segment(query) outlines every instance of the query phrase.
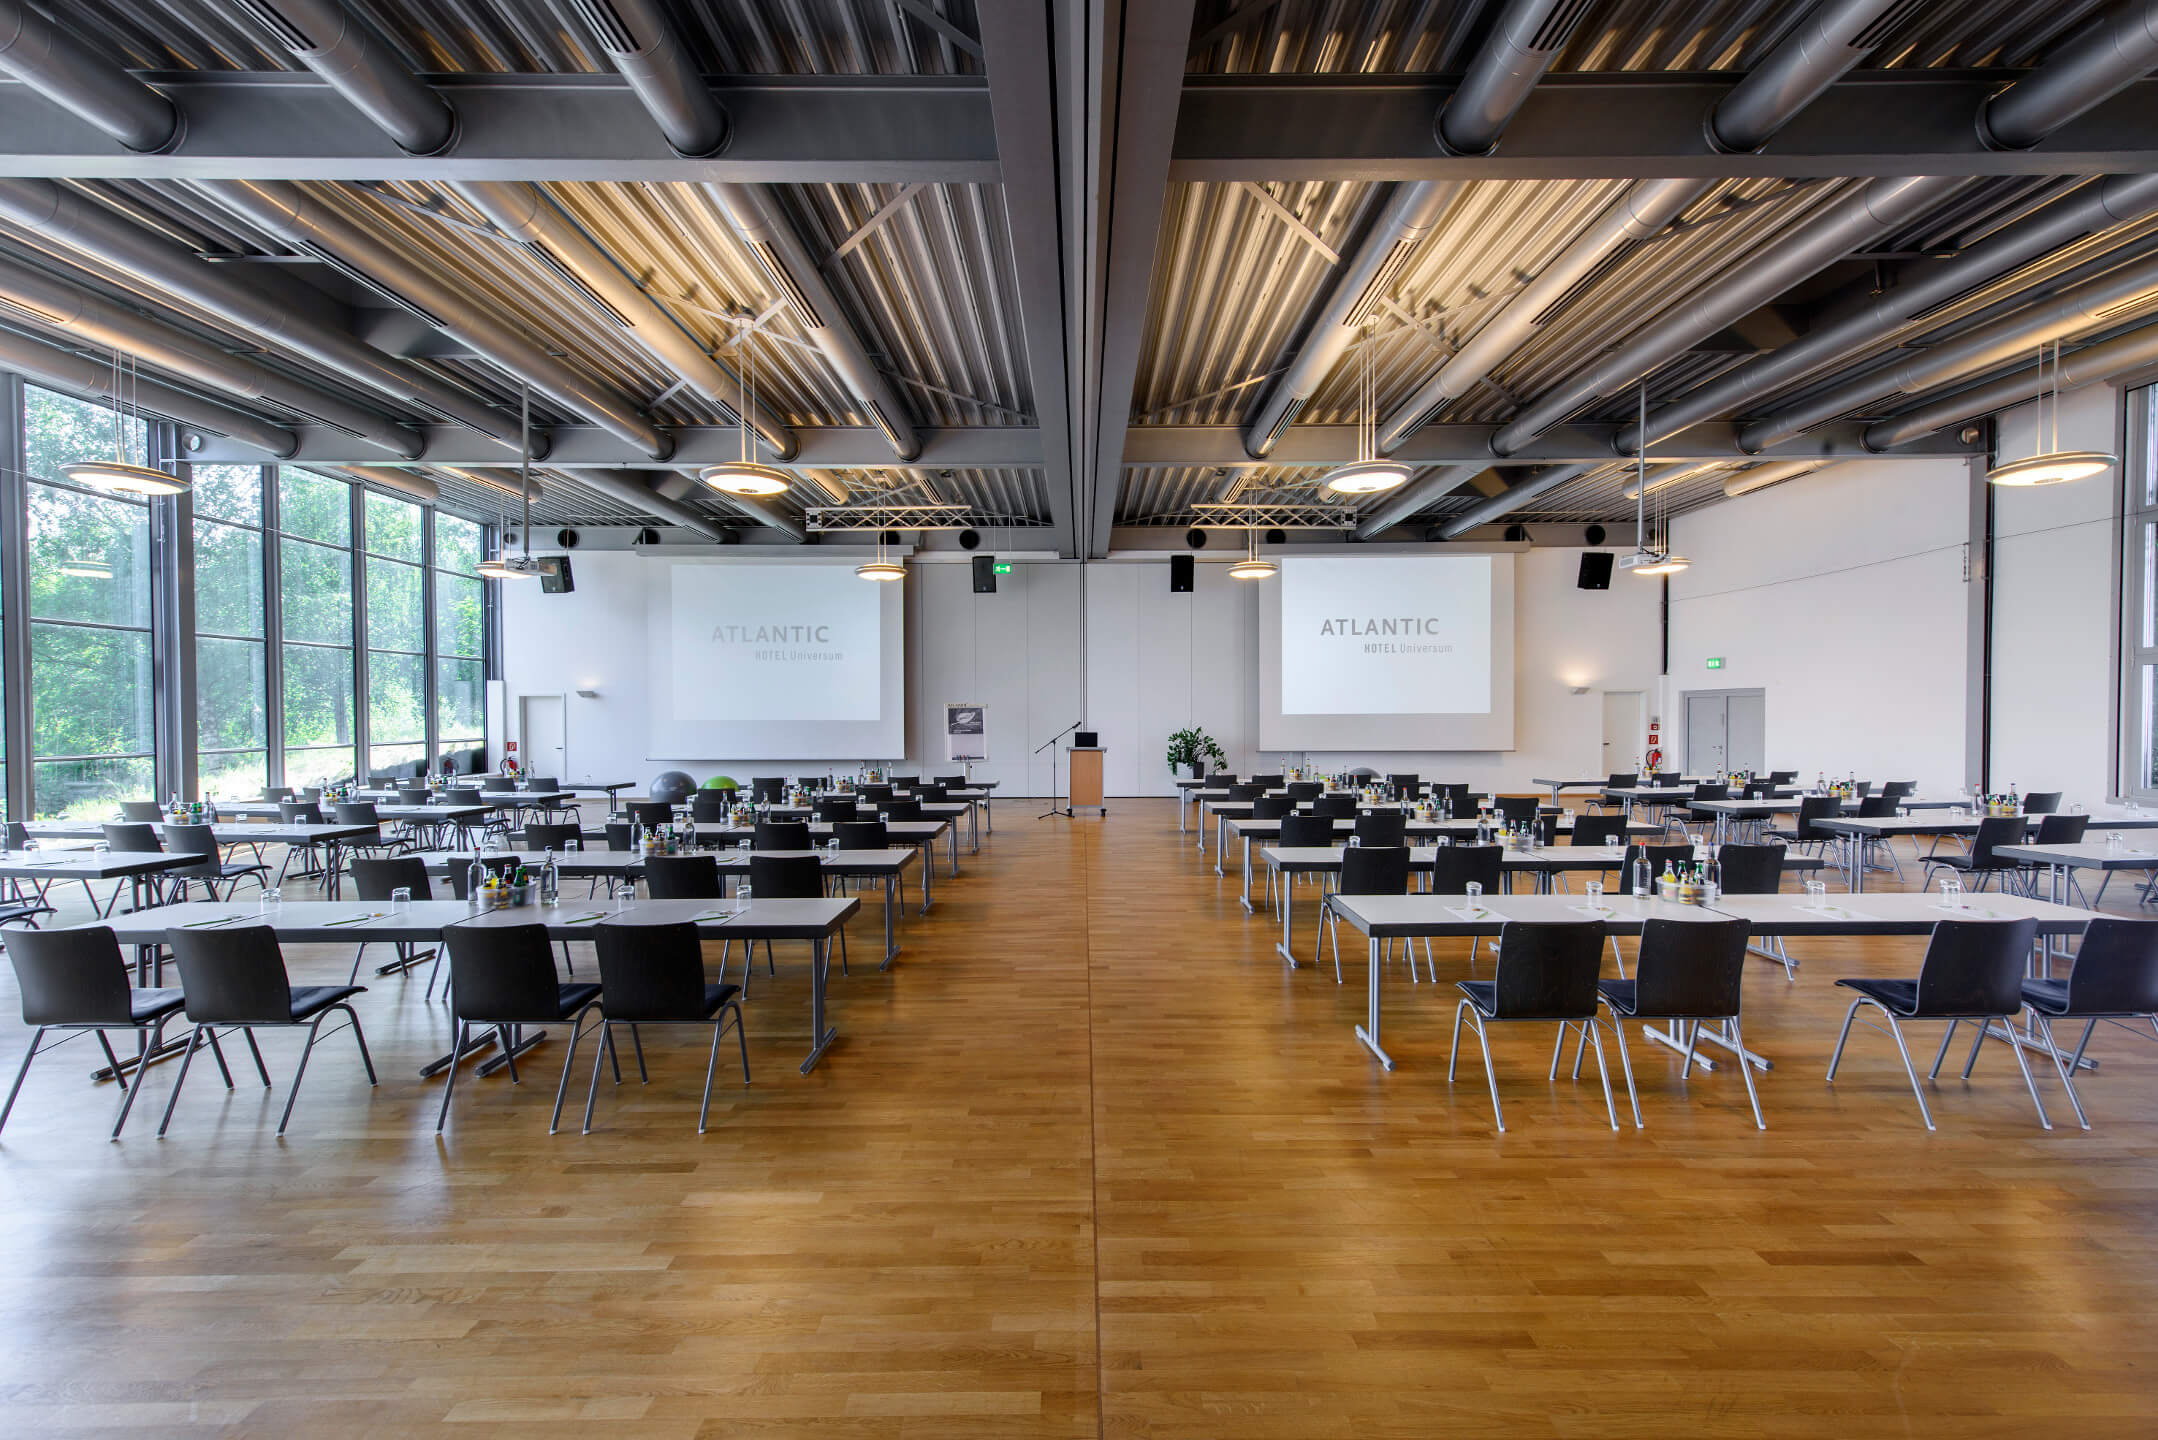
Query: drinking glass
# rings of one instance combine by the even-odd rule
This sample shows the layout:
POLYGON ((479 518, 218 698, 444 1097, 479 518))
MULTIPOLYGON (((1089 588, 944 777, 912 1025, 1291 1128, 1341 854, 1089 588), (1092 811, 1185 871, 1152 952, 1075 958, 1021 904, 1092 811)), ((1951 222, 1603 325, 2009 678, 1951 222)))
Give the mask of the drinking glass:
POLYGON ((636 901, 636 887, 634 881, 625 880, 617 886, 614 892, 614 908, 617 913, 627 911, 636 901))
POLYGON ((825 850, 834 857, 838 855, 840 848, 839 838, 835 834, 828 837, 825 842, 825 850))
POLYGON ((1361 837, 1353 833, 1348 837, 1347 844, 1351 847, 1360 847, 1361 843, 1361 837))
POLYGON ((1585 890, 1588 906, 1592 911, 1601 912, 1603 908, 1604 882, 1598 880, 1591 880, 1586 883, 1585 890))
POLYGON ((2117 852, 2123 848, 2125 843, 2123 834, 2118 831, 2108 832, 2107 843, 2108 850, 2117 852))
POLYGON ((1953 877, 1943 877, 1941 891, 1944 907, 1959 910, 1964 908, 1964 890, 1961 881, 1953 877))
POLYGON ((260 897, 260 914, 272 916, 281 913, 283 898, 281 888, 269 888, 262 891, 260 897))
POLYGON ((752 886, 746 879, 735 888, 733 899, 733 908, 736 913, 742 913, 749 909, 752 898, 752 886))
POLYGON ((1825 908, 1826 882, 1809 879, 1804 882, 1804 890, 1806 897, 1806 908, 1816 910, 1825 908))
POLYGON ((1465 883, 1465 893, 1469 900, 1469 905, 1472 910, 1481 908, 1480 899, 1483 887, 1480 882, 1470 881, 1465 883))
POLYGON ((411 887, 397 887, 392 890, 390 897, 393 915, 402 916, 409 914, 413 899, 411 887))

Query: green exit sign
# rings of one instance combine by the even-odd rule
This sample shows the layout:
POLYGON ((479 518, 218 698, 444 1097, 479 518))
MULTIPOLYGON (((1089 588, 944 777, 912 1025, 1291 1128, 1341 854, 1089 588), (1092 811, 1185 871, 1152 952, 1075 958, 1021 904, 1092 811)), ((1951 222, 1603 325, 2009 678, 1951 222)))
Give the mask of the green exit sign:
POLYGON ((1007 562, 1000 562, 993 565, 994 573, 1000 575, 1007 575, 1012 573, 1012 565, 1007 562))
POLYGON ((1707 657, 1706 664, 1706 668, 1710 670, 1719 670, 1724 668, 1724 657, 1707 657))

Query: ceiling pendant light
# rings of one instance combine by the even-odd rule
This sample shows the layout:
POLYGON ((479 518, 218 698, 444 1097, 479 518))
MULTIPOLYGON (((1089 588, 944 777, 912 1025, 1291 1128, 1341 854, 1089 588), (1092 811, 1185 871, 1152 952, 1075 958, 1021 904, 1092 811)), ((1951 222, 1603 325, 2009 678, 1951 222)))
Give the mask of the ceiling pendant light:
POLYGON ((1636 455, 1636 471, 1632 486, 1637 507, 1637 548, 1633 554, 1620 557, 1618 567, 1638 576, 1665 576, 1687 569, 1690 563, 1686 557, 1670 553, 1668 539, 1668 518, 1664 520, 1662 549, 1653 549, 1648 545, 1645 518, 1646 496, 1651 487, 1647 480, 1646 384, 1644 379, 1638 387, 1638 432, 1643 438, 1636 455))
MULTIPOLYGON (((530 454, 530 420, 529 385, 521 383, 519 488, 523 504, 521 539, 522 553, 516 556, 507 554, 498 538, 496 555, 492 560, 483 560, 476 570, 483 577, 500 580, 538 578, 541 571, 529 551, 531 485, 529 472, 530 454)), ((498 537, 503 531, 498 524, 498 537)))
POLYGON ((190 491, 190 482, 164 470, 128 461, 125 440, 125 389, 120 351, 114 348, 113 418, 115 459, 64 463, 58 467, 60 474, 69 481, 108 494, 148 497, 176 495, 190 491))
POLYGON ((1399 487, 1411 477, 1413 467, 1403 462, 1378 457, 1376 449, 1377 406, 1373 348, 1368 338, 1362 351, 1359 384, 1357 427, 1357 460, 1326 473, 1321 482, 1324 489, 1341 495, 1366 495, 1384 492, 1399 487))
POLYGON ((2118 463, 2114 454, 2098 451, 2063 451, 2059 449, 2059 382, 2061 363, 2059 340, 2054 341, 2052 393, 2051 445, 2046 445, 2046 385, 2044 344, 2039 347, 2039 384, 2034 425, 2035 453, 2030 457, 1993 466, 1986 473, 1988 483, 2006 486, 2030 487, 2069 482, 2104 473, 2118 463))
POLYGON ((857 566, 855 572, 859 578, 880 582, 902 581, 906 573, 903 563, 889 558, 886 549, 887 538, 891 532, 878 531, 876 559, 857 566))
POLYGON ((739 497, 760 498, 785 494, 792 486, 792 476, 786 471, 753 460, 750 418, 755 412, 753 327, 742 336, 745 379, 738 376, 741 455, 737 460, 714 464, 698 470, 699 479, 708 486, 723 493, 739 497))
POLYGON ((1244 581, 1270 578, 1278 573, 1277 563, 1258 556, 1256 550, 1256 529, 1247 529, 1247 555, 1228 567, 1228 574, 1233 579, 1244 581))

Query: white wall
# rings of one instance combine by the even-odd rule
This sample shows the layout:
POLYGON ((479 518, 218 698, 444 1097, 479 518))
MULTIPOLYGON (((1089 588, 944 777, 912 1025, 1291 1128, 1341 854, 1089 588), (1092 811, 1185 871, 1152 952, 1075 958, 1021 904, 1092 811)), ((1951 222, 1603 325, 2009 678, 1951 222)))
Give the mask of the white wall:
POLYGON ((1673 546, 1693 563, 1671 579, 1670 668, 1661 707, 1673 764, 1684 755, 1680 696, 1686 691, 1761 688, 1766 692, 1766 761, 1770 768, 1797 768, 1807 780, 1820 770, 1875 780, 1917 779, 1922 794, 1956 794, 1965 774, 1967 592, 1964 571, 1969 475, 1961 460, 1847 462, 1673 520, 1673 546), (1705 668, 1712 655, 1725 658, 1720 671, 1705 668))
MULTIPOLYGON (((2043 487, 1994 487, 1991 779, 1995 789, 2062 790, 2070 802, 2094 803, 2113 794, 2115 715, 2115 651, 2116 539, 2120 487, 2118 471, 2077 482, 2043 487)), ((2094 385, 2063 395, 2059 418, 2059 448, 2122 452, 2115 426, 2115 387, 2094 385)), ((1998 415, 2000 454, 2008 460, 2034 453, 2034 404, 1998 415)), ((2052 448, 2052 406, 2045 412, 2048 448, 2052 448)))
MULTIPOLYGON (((1221 564, 1199 563, 1194 594, 1170 594, 1166 562, 1150 559, 1087 566, 1089 717, 1110 749, 1107 778, 1112 794, 1174 794, 1164 757, 1168 734, 1195 723, 1221 742, 1233 769, 1277 769, 1294 755, 1257 751, 1258 586, 1228 579, 1221 564)), ((1601 690, 1655 690, 1659 658, 1656 587, 1620 576, 1606 593, 1576 589, 1580 550, 1536 547, 1516 557, 1516 749, 1505 752, 1308 752, 1309 762, 1328 769, 1364 765, 1489 789, 1527 789, 1532 776, 1601 774, 1601 690), (1587 694, 1570 694, 1574 685, 1590 686, 1587 694)))

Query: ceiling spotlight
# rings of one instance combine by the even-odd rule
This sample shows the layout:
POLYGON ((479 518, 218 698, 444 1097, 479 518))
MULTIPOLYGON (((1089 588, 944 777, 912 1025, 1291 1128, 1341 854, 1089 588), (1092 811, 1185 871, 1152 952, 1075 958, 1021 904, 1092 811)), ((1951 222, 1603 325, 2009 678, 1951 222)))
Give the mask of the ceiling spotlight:
POLYGON ((1988 470, 1986 477, 1989 483, 2006 486, 2038 486, 2069 482, 2104 473, 2116 463, 2116 457, 2108 453, 2092 451, 2051 451, 2001 465, 1988 470))
POLYGON ((1412 467, 1399 461, 1375 459, 1343 465, 1325 475, 1321 483, 1326 490, 1339 494, 1357 495, 1379 493, 1399 487, 1410 478, 1412 467))
POLYGON ((1407 482, 1415 467, 1403 462, 1379 457, 1377 447, 1377 389, 1374 347, 1367 345, 1362 349, 1358 379, 1357 442, 1354 461, 1337 467, 1321 478, 1321 486, 1329 492, 1346 495, 1367 495, 1392 490, 1407 482))
POLYGON ((792 477, 788 472, 745 459, 720 463, 704 467, 698 471, 699 479, 708 486, 723 493, 740 497, 760 498, 784 494, 791 488, 792 477))
POLYGON ((1227 568, 1229 576, 1237 580, 1255 580, 1269 578, 1278 573, 1278 567, 1273 561, 1260 558, 1256 553, 1257 531, 1247 531, 1247 555, 1227 568))
POLYGON ((170 473, 150 467, 116 460, 65 463, 58 468, 62 476, 77 484, 106 493, 140 496, 168 496, 187 492, 191 487, 187 482, 170 473))
POLYGON ((904 580, 905 576, 904 564, 889 560, 878 560, 865 563, 857 567, 855 572, 858 577, 874 581, 884 582, 904 580))

